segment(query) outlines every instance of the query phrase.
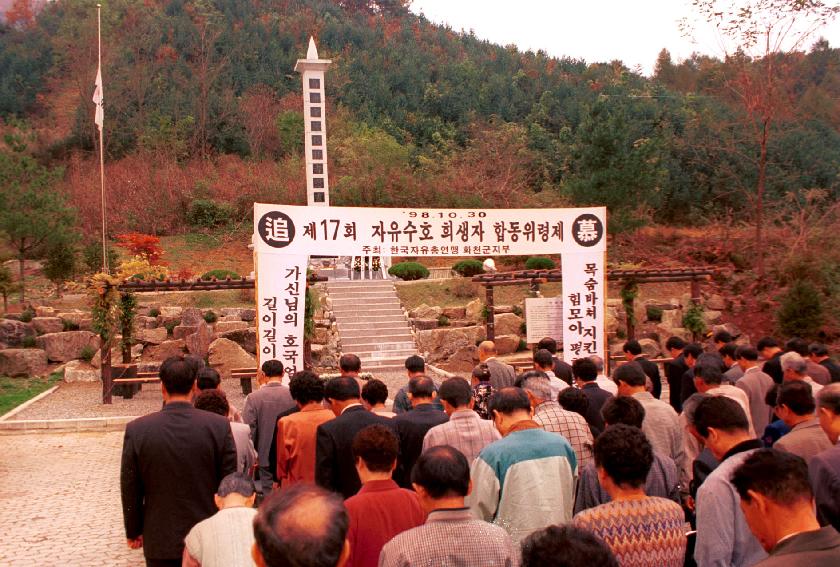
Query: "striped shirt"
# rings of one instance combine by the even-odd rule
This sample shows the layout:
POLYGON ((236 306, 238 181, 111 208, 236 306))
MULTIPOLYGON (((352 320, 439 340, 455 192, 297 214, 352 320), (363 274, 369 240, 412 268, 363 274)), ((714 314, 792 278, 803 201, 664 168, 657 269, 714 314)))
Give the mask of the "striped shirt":
POLYGON ((548 400, 536 406, 533 418, 534 422, 540 425, 544 430, 560 434, 568 440, 576 454, 578 466, 583 467, 593 462, 593 437, 590 429, 584 417, 577 413, 563 409, 556 401, 548 400))
POLYGON ((459 409, 451 414, 448 422, 432 427, 426 434, 423 441, 422 450, 424 452, 433 446, 448 445, 454 447, 464 454, 470 464, 485 446, 501 438, 492 421, 483 420, 475 411, 467 409, 459 409))

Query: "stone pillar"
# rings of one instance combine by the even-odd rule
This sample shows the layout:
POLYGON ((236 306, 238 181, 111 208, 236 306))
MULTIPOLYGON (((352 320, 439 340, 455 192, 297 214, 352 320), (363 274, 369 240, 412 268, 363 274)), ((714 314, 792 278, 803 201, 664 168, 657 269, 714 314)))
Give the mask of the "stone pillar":
POLYGON ((298 59, 294 70, 302 74, 305 129, 305 154, 307 189, 307 204, 311 206, 329 206, 329 190, 325 111, 325 71, 332 61, 319 58, 314 39, 310 38, 306 59, 298 59))

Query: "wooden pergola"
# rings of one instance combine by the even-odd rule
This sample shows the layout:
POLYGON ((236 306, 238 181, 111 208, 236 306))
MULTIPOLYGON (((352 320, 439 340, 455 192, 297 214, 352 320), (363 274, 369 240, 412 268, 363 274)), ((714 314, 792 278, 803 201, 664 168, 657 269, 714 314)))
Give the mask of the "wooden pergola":
MULTIPOLYGON (((713 275, 718 272, 718 268, 710 267, 695 268, 637 269, 607 269, 607 283, 622 283, 624 289, 628 291, 639 284, 669 282, 691 282, 691 300, 700 300, 700 283, 710 280, 713 275)), ((522 270, 475 275, 471 280, 485 286, 485 302, 487 306, 486 334, 488 340, 495 340, 494 309, 494 290, 495 286, 528 285, 536 292, 541 284, 562 281, 562 269, 522 270)), ((633 323, 632 302, 627 314, 627 335, 629 339, 635 338, 635 327, 633 323)))

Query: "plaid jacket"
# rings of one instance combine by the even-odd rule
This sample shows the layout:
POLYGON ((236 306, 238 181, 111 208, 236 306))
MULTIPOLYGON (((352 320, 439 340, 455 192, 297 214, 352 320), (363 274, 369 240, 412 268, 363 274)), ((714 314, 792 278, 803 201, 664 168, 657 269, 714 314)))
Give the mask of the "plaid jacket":
POLYGON ((575 452, 578 464, 582 468, 593 461, 593 439, 591 431, 584 417, 577 413, 563 409, 556 401, 549 400, 542 403, 535 408, 533 420, 547 431, 561 434, 568 440, 575 452))
POLYGON ((473 410, 459 410, 452 413, 448 422, 435 426, 427 432, 423 442, 423 452, 432 447, 443 445, 449 445, 461 451, 471 464, 485 446, 501 438, 499 433, 492 422, 483 419, 473 410))

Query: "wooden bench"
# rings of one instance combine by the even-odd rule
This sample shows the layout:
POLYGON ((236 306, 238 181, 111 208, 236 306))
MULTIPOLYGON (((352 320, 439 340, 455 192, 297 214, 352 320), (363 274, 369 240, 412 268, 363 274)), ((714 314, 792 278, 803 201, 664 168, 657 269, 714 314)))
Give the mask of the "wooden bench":
POLYGON ((257 375, 257 368, 238 368, 231 370, 231 377, 239 379, 243 395, 248 395, 253 391, 252 381, 257 375))
MULTIPOLYGON (((127 399, 131 399, 137 392, 141 391, 143 384, 160 383, 159 372, 138 372, 136 377, 122 378, 118 378, 111 381, 114 387, 113 393, 127 399)), ((249 395, 252 391, 252 381, 256 376, 257 372, 256 368, 240 368, 231 370, 232 378, 239 378, 243 395, 249 395)))

